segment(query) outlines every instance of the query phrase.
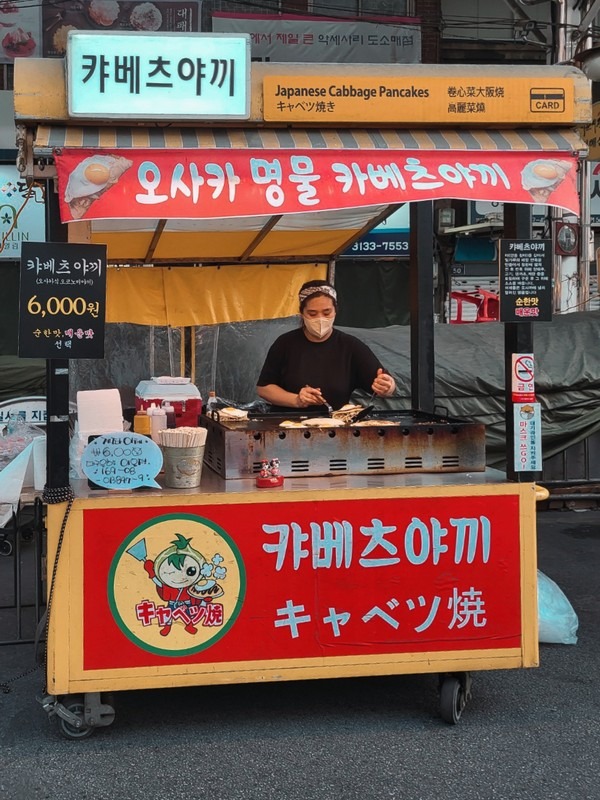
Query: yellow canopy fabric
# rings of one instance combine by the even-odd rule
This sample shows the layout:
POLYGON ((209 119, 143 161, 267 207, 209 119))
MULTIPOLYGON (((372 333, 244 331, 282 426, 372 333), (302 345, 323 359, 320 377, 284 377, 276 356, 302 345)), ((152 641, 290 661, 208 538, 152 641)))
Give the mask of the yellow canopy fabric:
MULTIPOLYGON (((170 326, 202 325, 283 317, 297 313, 297 289, 306 280, 326 277, 327 265, 362 235, 394 210, 394 206, 375 206, 357 209, 228 219, 97 220, 76 224, 87 228, 77 234, 84 241, 107 245, 107 263, 123 266, 108 270, 107 321, 170 326)), ((204 128, 38 125, 33 146, 35 158, 51 158, 57 148, 151 148, 164 149, 193 148, 324 149, 355 151, 405 149, 455 151, 537 151, 586 152, 586 146, 576 131, 567 128, 519 129, 369 129, 204 128)))
POLYGON ((107 279, 107 322, 126 322, 135 324, 178 327, 287 317, 298 313, 298 290, 305 281, 326 278, 327 267, 321 263, 292 265, 205 267, 199 268, 182 267, 170 268, 161 267, 145 268, 109 268, 107 279))

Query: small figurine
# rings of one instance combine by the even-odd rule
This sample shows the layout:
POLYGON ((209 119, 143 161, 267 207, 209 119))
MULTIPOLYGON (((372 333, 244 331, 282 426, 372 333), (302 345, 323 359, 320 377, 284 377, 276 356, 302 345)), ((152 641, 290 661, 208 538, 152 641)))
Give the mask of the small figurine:
POLYGON ((272 488, 282 486, 284 482, 284 479, 280 472, 280 462, 278 458, 274 458, 270 460, 264 459, 261 462, 261 466, 260 471, 256 478, 256 486, 259 488, 272 488))

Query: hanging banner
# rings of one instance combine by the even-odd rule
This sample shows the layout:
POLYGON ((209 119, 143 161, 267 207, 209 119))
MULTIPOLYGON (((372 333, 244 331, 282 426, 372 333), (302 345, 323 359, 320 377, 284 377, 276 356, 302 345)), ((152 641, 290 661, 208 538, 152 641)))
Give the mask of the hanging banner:
POLYGON ((166 218, 222 218, 325 211, 441 198, 478 199, 522 203, 540 202, 541 196, 550 204, 579 214, 579 201, 576 184, 577 158, 571 154, 555 153, 545 158, 525 152, 472 152, 408 150, 396 151, 384 150, 252 149, 176 150, 126 149, 111 151, 67 149, 55 155, 62 222, 83 219, 166 218))

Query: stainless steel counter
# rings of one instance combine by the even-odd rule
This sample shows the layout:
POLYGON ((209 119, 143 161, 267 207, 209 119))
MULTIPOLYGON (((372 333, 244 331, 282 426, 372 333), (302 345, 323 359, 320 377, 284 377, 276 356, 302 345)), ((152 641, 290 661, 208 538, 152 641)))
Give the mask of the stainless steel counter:
MULTIPOLYGON (((229 495, 254 493, 269 494, 299 491, 351 490, 374 489, 409 488, 467 486, 471 485, 479 487, 490 484, 507 483, 506 475, 501 471, 489 468, 482 472, 397 474, 347 475, 316 477, 300 477, 286 478, 282 487, 263 489, 257 488, 254 479, 225 480, 211 470, 205 467, 203 471, 201 485, 191 489, 178 489, 141 487, 133 490, 91 490, 85 480, 75 480, 71 482, 76 498, 93 499, 101 499, 132 496, 139 499, 144 496, 153 497, 164 497, 198 495, 200 499, 203 494, 224 494, 229 495)), ((163 476, 159 474, 157 481, 162 484, 163 476)))

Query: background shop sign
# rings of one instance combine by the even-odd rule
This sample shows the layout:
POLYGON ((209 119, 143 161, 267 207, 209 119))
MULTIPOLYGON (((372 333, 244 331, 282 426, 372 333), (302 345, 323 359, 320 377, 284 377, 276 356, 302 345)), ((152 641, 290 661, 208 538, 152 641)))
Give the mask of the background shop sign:
POLYGON ((213 31, 232 33, 248 33, 251 38, 252 60, 274 62, 325 63, 421 63, 421 39, 420 20, 405 18, 387 18, 380 23, 338 19, 333 20, 286 15, 277 16, 256 14, 242 15, 215 12, 212 16, 213 31))
POLYGON ((383 257, 387 256, 409 258, 409 204, 407 203, 348 248, 342 255, 343 257, 364 258, 383 257))
MULTIPOLYGON (((471 224, 480 223, 487 220, 502 222, 504 217, 504 204, 499 202, 491 202, 475 201, 469 204, 469 219, 471 224)), ((531 207, 532 219, 532 224, 537 225, 545 225, 548 217, 548 206, 536 204, 531 207)))
POLYGON ((0 259, 7 260, 19 260, 21 253, 21 247, 24 242, 33 241, 42 241, 45 237, 45 214, 44 191, 41 186, 33 186, 29 189, 15 166, 0 165, 0 259))
POLYGON ((74 118, 176 119, 248 119, 250 107, 250 41, 248 35, 206 34, 181 34, 109 32, 97 33, 73 31, 68 33, 67 54, 67 81, 69 114, 74 118))
POLYGON ((106 247, 102 245, 37 243, 23 244, 21 258, 18 356, 32 358, 102 358, 104 354, 104 335, 106 300, 106 247))
POLYGON ((42 6, 43 24, 43 53, 45 57, 64 57, 66 49, 69 30, 125 30, 177 32, 182 33, 200 31, 201 0, 161 0, 129 2, 94 2, 90 0, 79 2, 62 2, 58 0, 38 4, 42 6))
POLYGON ((23 0, 1 0, 0 5, 0 63, 13 63, 14 59, 20 57, 41 57, 42 50, 41 2, 23 2, 23 0))

